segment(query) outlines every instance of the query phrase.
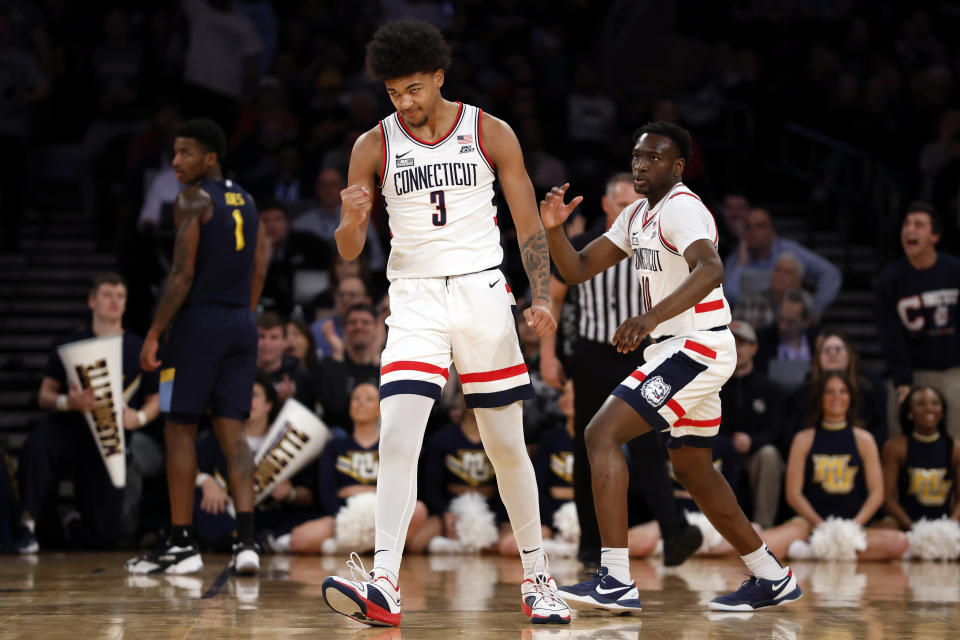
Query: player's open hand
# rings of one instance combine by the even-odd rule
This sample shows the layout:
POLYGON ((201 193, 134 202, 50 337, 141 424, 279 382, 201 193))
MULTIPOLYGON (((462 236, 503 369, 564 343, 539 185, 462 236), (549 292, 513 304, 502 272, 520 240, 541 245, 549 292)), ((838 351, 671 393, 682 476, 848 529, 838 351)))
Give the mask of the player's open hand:
POLYGON ((212 477, 207 477, 202 486, 201 508, 204 512, 215 515, 226 512, 230 501, 229 497, 226 493, 217 483, 212 477))
POLYGON ((611 342, 616 348, 619 353, 629 353, 639 347, 643 340, 660 322, 653 318, 648 314, 644 314, 640 316, 628 318, 617 330, 611 342))
POLYGON ((556 330, 557 328, 557 323, 550 308, 542 304, 535 303, 529 308, 524 311, 524 316, 528 325, 541 337, 556 330))
POLYGON ((351 185, 344 189, 340 192, 342 204, 341 207, 341 225, 350 226, 358 226, 365 222, 371 212, 373 200, 371 195, 366 187, 358 185, 351 185))
POLYGON ((143 371, 148 372, 154 371, 160 367, 162 363, 156 356, 158 348, 158 338, 149 331, 143 343, 140 355, 140 364, 143 371))
POLYGON ((570 203, 564 203, 565 194, 569 187, 569 183, 565 183, 562 187, 554 187, 548 192, 540 203, 540 214, 543 225, 547 229, 555 228, 563 224, 570 215, 583 200, 583 196, 577 196, 572 199, 570 203))

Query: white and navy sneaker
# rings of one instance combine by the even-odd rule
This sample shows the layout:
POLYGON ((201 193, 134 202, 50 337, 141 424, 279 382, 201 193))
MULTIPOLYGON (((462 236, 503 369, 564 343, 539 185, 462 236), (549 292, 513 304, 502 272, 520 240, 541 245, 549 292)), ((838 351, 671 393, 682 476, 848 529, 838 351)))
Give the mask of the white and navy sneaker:
POLYGON ((333 610, 359 622, 372 626, 397 627, 401 620, 401 601, 398 586, 385 576, 374 576, 374 572, 367 573, 358 554, 352 552, 347 563, 355 580, 337 576, 327 577, 322 584, 323 599, 333 610))
POLYGON ((642 606, 635 581, 627 584, 621 582, 609 574, 607 567, 601 567, 600 571, 593 574, 591 578, 575 585, 559 587, 559 591, 572 608, 580 610, 607 610, 615 613, 626 614, 642 611, 642 606))
POLYGON ((24 555, 30 555, 39 553, 39 547, 37 539, 33 531, 25 524, 21 523, 18 528, 15 546, 17 553, 24 555))
POLYGON ((717 611, 753 611, 764 607, 779 606, 800 599, 803 594, 790 568, 786 567, 787 575, 779 580, 768 580, 753 576, 743 582, 738 590, 730 594, 713 599, 709 604, 709 609, 717 611))
POLYGON ((521 583, 521 608, 533 624, 569 624, 571 618, 569 607, 558 593, 556 580, 545 571, 528 574, 521 583))
POLYGON ((260 568, 260 546, 256 543, 235 542, 232 547, 233 556, 229 565, 238 575, 254 575, 258 573, 260 568))
POLYGON ((197 572, 203 568, 203 563, 198 549, 195 543, 175 544, 168 538, 160 548, 150 554, 127 560, 126 569, 129 573, 141 575, 159 573, 179 575, 197 572))

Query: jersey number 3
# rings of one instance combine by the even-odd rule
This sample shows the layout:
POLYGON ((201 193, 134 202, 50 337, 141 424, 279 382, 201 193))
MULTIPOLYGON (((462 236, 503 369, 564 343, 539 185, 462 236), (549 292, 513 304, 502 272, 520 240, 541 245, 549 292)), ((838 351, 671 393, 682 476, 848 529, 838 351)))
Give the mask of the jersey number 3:
POLYGON ((235 229, 236 251, 241 251, 244 249, 245 245, 243 230, 243 219, 241 211, 238 209, 234 209, 232 215, 235 221, 235 229))
POLYGON ((446 212, 444 190, 438 190, 430 193, 430 202, 436 205, 438 212, 433 214, 432 221, 434 226, 445 226, 447 217, 446 212))

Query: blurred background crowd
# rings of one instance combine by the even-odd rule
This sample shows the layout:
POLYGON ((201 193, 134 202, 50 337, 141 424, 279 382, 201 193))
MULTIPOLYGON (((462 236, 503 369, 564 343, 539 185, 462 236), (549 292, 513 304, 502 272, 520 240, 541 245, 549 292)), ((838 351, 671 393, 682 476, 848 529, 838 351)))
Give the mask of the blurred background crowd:
MULTIPOLYGON (((747 507, 755 510, 759 485, 767 487, 760 524, 769 528, 793 514, 781 487, 793 437, 822 407, 824 372, 840 370, 859 405, 857 416, 879 449, 904 431, 898 410, 915 382, 940 390, 942 422, 959 437, 960 347, 957 335, 960 270, 949 254, 960 250, 960 47, 960 10, 954 3, 782 0, 733 2, 394 0, 352 2, 213 0, 136 3, 0 0, 0 209, 3 227, 0 236, 0 444, 6 451, 10 502, 0 506, 14 529, 19 521, 25 442, 51 415, 35 403, 53 343, 99 313, 88 281, 102 271, 123 275, 123 327, 143 336, 169 265, 173 236, 172 204, 180 188, 169 165, 174 131, 182 119, 214 117, 228 133, 224 172, 254 194, 269 242, 270 266, 259 319, 259 366, 276 393, 273 409, 292 396, 352 438, 351 396, 363 382, 377 383, 389 305, 385 267, 391 236, 382 202, 375 207, 364 254, 355 261, 340 260, 333 239, 350 151, 356 138, 393 110, 384 90, 363 75, 364 44, 381 22, 400 17, 420 17, 441 27, 455 54, 443 90, 445 97, 474 104, 507 121, 517 133, 538 196, 564 181, 586 200, 567 227, 571 237, 604 220, 603 198, 612 197, 616 173, 628 170, 632 131, 651 119, 676 122, 692 131, 695 149, 683 179, 715 213, 727 270, 726 295, 734 306, 741 363, 723 394, 728 478, 747 507), (779 477, 773 495, 758 473, 779 477)), ((145 486, 135 521, 110 539, 70 538, 71 492, 80 494, 71 459, 52 469, 42 496, 60 527, 46 545, 135 546, 165 518, 160 418, 142 429, 159 456, 144 472, 145 486)), ((525 407, 525 431, 533 456, 544 433, 568 421, 556 368, 540 376, 540 343, 521 323, 519 336, 539 397, 525 407)), ((505 273, 522 309, 529 297, 511 221, 500 201, 505 273)), ((590 366, 572 359, 582 308, 571 290, 553 356, 569 368, 590 366)), ((452 384, 435 410, 427 438, 465 420, 452 384)), ((313 499, 298 506, 331 516, 312 473, 313 499)), ((888 511, 903 529, 910 523, 888 511)))

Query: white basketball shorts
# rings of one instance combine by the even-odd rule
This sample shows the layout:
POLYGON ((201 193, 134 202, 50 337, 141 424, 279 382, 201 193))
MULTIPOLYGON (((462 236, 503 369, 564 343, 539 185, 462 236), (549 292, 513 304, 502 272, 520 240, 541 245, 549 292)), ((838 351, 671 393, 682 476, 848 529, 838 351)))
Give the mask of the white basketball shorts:
POLYGON ((714 330, 697 331, 684 336, 675 336, 648 346, 644 352, 645 364, 629 375, 611 394, 630 404, 653 429, 669 432, 668 446, 675 449, 685 445, 712 449, 721 421, 720 387, 730 378, 735 368, 737 356, 734 336, 725 326, 714 330))
POLYGON ((398 394, 414 394, 439 399, 452 361, 456 366, 468 408, 506 406, 518 400, 532 399, 534 394, 519 345, 515 300, 499 268, 485 271, 450 277, 398 279, 389 288, 391 314, 386 321, 388 328, 387 343, 382 358, 380 399, 398 394))

